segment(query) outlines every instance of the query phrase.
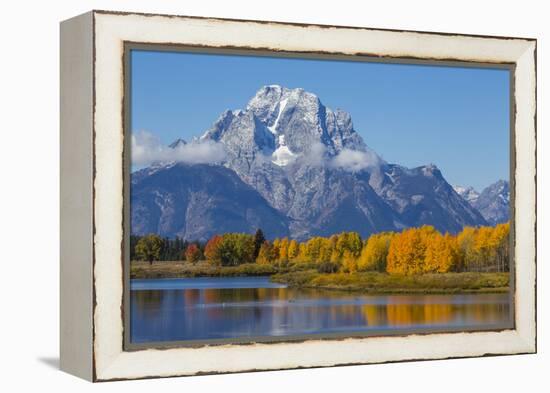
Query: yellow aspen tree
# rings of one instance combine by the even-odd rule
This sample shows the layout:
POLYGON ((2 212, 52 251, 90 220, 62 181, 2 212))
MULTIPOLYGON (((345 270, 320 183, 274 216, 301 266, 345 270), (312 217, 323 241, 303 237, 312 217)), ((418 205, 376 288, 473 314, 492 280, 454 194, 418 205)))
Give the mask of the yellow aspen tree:
POLYGON ((450 258, 448 262, 448 271, 457 272, 462 270, 462 267, 458 264, 460 263, 459 256, 459 250, 458 246, 457 237, 447 233, 444 235, 444 239, 447 246, 450 254, 450 258))
POLYGON ((297 259, 297 261, 304 263, 304 262, 308 262, 307 259, 307 247, 305 243, 299 243, 299 249, 297 259))
POLYGON ((261 246, 256 261, 256 263, 261 264, 269 264, 273 262, 273 249, 271 245, 270 245, 268 241, 264 241, 261 246))
POLYGON ((279 246, 279 252, 278 261, 284 263, 288 262, 288 252, 289 242, 288 238, 284 237, 286 238, 281 239, 279 246))
POLYGON ((465 227, 457 236, 456 240, 457 244, 458 256, 457 255, 458 260, 457 265, 461 267, 462 269, 467 271, 474 270, 476 259, 474 247, 474 241, 476 234, 476 229, 472 227, 465 227))
POLYGON ((355 258, 359 257, 360 254, 362 249, 362 241, 360 236, 359 233, 355 232, 349 232, 347 238, 347 243, 345 247, 355 258))
POLYGON ((331 260, 332 248, 331 244, 330 239, 322 238, 321 239, 319 247, 319 255, 318 262, 326 262, 331 260))
POLYGON ((331 251, 330 262, 337 264, 338 264, 341 262, 341 258, 340 254, 336 249, 332 249, 331 251))
POLYGON ((288 259, 293 261, 297 258, 299 251, 299 246, 297 241, 293 239, 292 239, 289 244, 288 249, 288 259))
POLYGON ((345 271, 351 274, 356 272, 357 270, 357 262, 355 257, 352 252, 348 250, 344 250, 342 257, 342 265, 345 271))
POLYGON ((452 249, 446 238, 437 232, 427 238, 427 242, 424 267, 423 272, 426 273, 443 273, 448 272, 451 270, 453 263, 452 249))
POLYGON ((279 258, 279 253, 281 240, 279 238, 275 238, 272 244, 272 256, 273 260, 278 260, 279 258))
POLYGON ((474 250, 476 255, 477 263, 477 271, 485 271, 491 268, 490 265, 494 262, 494 257, 492 254, 494 249, 492 245, 492 228, 488 227, 481 227, 476 231, 476 235, 474 239, 474 250))
POLYGON ((387 261, 387 272, 391 274, 401 274, 408 275, 421 274, 424 269, 424 265, 426 246, 426 234, 434 232, 428 226, 421 228, 411 228, 407 229, 393 237, 390 244, 387 261))
POLYGON ((409 240, 411 229, 402 232, 398 234, 391 240, 389 250, 388 249, 387 265, 386 269, 388 273, 393 274, 406 274, 406 266, 410 261, 409 255, 411 251, 409 246, 410 244, 409 240))
POLYGON ((386 270, 386 261, 392 236, 392 233, 381 233, 377 234, 371 235, 365 243, 358 260, 358 270, 363 271, 372 270, 376 270, 381 272, 386 270))
POLYGON ((507 223, 499 224, 493 229, 491 242, 494 248, 495 248, 494 253, 496 261, 496 270, 500 272, 509 271, 510 245, 510 226, 509 222, 507 223))
POLYGON ((331 236, 330 235, 329 242, 330 240, 331 249, 335 250, 336 246, 338 240, 338 236, 339 235, 335 234, 331 236))

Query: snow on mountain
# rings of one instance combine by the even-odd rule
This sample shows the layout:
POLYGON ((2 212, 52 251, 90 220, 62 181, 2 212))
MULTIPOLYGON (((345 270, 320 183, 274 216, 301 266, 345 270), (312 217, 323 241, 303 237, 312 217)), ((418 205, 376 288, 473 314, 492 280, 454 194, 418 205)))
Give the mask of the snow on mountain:
POLYGON ((288 101, 288 99, 282 99, 279 104, 278 107, 278 113, 276 118, 272 125, 267 127, 272 133, 277 134, 277 129, 278 125, 281 115, 285 108, 288 101))
POLYGON ((456 186, 455 189, 459 195, 460 195, 482 214, 486 221, 492 225, 507 222, 510 216, 510 198, 509 183, 504 180, 500 180, 485 188, 480 194, 471 187, 464 187, 456 186))
POLYGON ((280 135, 278 138, 277 149, 273 152, 272 157, 272 161, 275 165, 280 166, 285 166, 294 161, 296 157, 296 154, 292 153, 284 141, 284 135, 280 135))
POLYGON ((478 198, 473 204, 474 207, 480 211, 487 221, 493 225, 505 222, 510 219, 510 196, 509 183, 504 180, 499 180, 484 189, 478 198))
MULTIPOLYGON (((267 204, 285 217, 291 237, 301 239, 316 235, 327 235, 346 230, 355 230, 365 236, 375 232, 429 224, 442 231, 456 232, 466 225, 487 224, 478 211, 456 193, 434 164, 411 169, 385 162, 378 154, 368 147, 354 127, 350 114, 344 111, 327 108, 316 95, 299 88, 293 89, 270 84, 259 89, 243 110, 226 110, 201 137, 194 140, 195 144, 213 143, 224 147, 223 166, 234 173, 244 183, 264 198, 267 204)), ((183 198, 182 193, 192 185, 185 182, 171 190, 173 199, 183 198)), ((132 186, 141 191, 147 177, 142 174, 132 186)), ((206 177, 212 165, 201 166, 201 173, 206 177)), ((149 203, 140 203, 135 204, 143 207, 140 214, 146 214, 144 206, 153 206, 149 203)), ((185 170, 186 166, 177 166, 171 173, 185 170)), ((234 200, 233 204, 241 209, 246 208, 234 200)), ((165 235, 182 232, 167 231, 165 235)), ((155 186, 147 183, 152 191, 155 186)), ((237 213, 246 216, 244 212, 237 213)))
MULTIPOLYGON (((324 106, 317 96, 300 88, 291 89, 276 85, 271 85, 260 88, 246 106, 246 112, 250 112, 275 135, 283 135, 285 144, 293 154, 303 154, 309 151, 314 143, 322 143, 326 148, 329 156, 333 156, 346 147, 355 150, 365 150, 366 146, 361 138, 353 128, 350 115, 340 110, 334 111, 324 106)), ((280 143, 276 143, 274 150, 280 147, 280 143)))
POLYGON ((471 186, 465 187, 457 185, 458 186, 453 186, 454 190, 463 198, 470 203, 474 203, 478 199, 480 194, 472 187, 471 186))

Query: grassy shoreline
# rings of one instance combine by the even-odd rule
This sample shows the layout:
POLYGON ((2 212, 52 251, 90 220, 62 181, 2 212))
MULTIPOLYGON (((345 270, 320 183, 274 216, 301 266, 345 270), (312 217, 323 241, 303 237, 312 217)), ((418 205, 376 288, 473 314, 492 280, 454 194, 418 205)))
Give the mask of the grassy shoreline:
POLYGON ((172 278, 257 276, 270 276, 272 281, 288 285, 289 287, 345 291, 377 294, 390 293, 394 294, 415 293, 506 293, 509 289, 509 273, 453 273, 431 274, 412 276, 390 275, 385 273, 369 272, 361 272, 352 274, 344 273, 319 273, 315 270, 305 266, 301 269, 291 268, 279 269, 270 265, 246 264, 229 267, 219 267, 210 265, 203 261, 193 264, 181 261, 156 262, 150 266, 147 262, 131 261, 130 274, 131 279, 172 278))
POLYGON ((150 266, 148 262, 140 261, 132 261, 130 265, 130 279, 137 279, 160 278, 180 278, 203 277, 224 277, 247 276, 268 276, 276 274, 279 271, 274 267, 269 265, 249 264, 244 264, 237 266, 213 266, 204 261, 193 264, 183 261, 167 261, 155 262, 150 266))
POLYGON ((418 293, 429 294, 446 293, 506 293, 509 289, 509 273, 456 273, 430 274, 411 276, 391 275, 383 273, 369 272, 351 274, 341 273, 324 274, 313 271, 298 272, 277 274, 270 277, 273 282, 286 284, 290 287, 345 291, 378 294, 389 293, 393 294, 418 293))

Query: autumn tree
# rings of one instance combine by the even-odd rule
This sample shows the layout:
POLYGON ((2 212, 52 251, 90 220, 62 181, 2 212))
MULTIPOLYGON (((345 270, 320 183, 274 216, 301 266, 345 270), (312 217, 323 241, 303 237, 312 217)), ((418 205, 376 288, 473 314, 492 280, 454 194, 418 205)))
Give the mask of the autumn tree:
POLYGON ((342 258, 342 266, 345 272, 347 272, 351 274, 357 272, 357 267, 358 267, 357 263, 357 259, 351 251, 346 249, 343 253, 342 258))
POLYGON ((277 238, 273 240, 272 247, 272 254, 273 260, 277 260, 279 259, 280 243, 281 243, 280 239, 277 238))
POLYGON ((427 237, 425 259, 422 271, 424 273, 445 273, 451 271, 456 264, 456 258, 453 250, 452 241, 450 236, 443 236, 438 232, 434 232, 427 237))
POLYGON ((298 255, 295 259, 299 262, 307 262, 307 247, 305 243, 299 243, 298 248, 298 255))
POLYGON ((254 236, 248 234, 238 233, 227 233, 222 236, 222 241, 219 247, 221 265, 226 266, 236 266, 245 263, 252 263, 255 261, 254 254, 254 236))
POLYGON ((317 262, 316 263, 328 261, 330 260, 332 252, 332 245, 330 241, 330 239, 324 238, 320 238, 319 241, 319 249, 318 256, 317 260, 313 260, 313 262, 317 262))
MULTIPOLYGON (((264 239, 258 249, 257 242, 264 237, 260 229, 253 235, 241 233, 229 233, 213 236, 204 247, 204 255, 210 264, 226 266, 235 266, 243 263, 276 264, 282 266, 287 264, 306 263, 314 264, 319 272, 343 271, 351 273, 368 270, 408 275, 468 271, 508 271, 510 254, 510 224, 506 223, 493 227, 465 228, 459 233, 455 235, 439 233, 433 226, 406 229, 399 233, 385 232, 372 235, 363 242, 359 234, 355 232, 344 232, 327 237, 315 236, 303 242, 286 238, 275 238, 272 243, 264 239)), ((177 238, 173 240, 165 239, 165 243, 175 250, 180 249, 186 242, 177 238)), ((187 247, 185 251, 192 249, 194 254, 187 260, 197 260, 196 254, 201 258, 201 245, 195 242, 193 247, 187 247)), ((146 241, 136 237, 133 241, 136 256, 139 242, 141 248, 146 241)), ((142 252, 139 257, 149 261, 142 252)), ((159 256, 153 256, 157 261, 159 256)))
POLYGON ((293 239, 292 239, 289 244, 288 249, 288 259, 292 261, 296 260, 297 256, 298 258, 299 250, 299 245, 297 241, 293 239))
POLYGON ((140 238, 135 247, 135 252, 138 258, 148 261, 151 266, 154 260, 159 260, 163 245, 163 241, 161 237, 155 234, 150 234, 140 238))
POLYGON ((256 259, 256 263, 261 264, 271 264, 273 261, 273 248, 271 244, 267 241, 264 241, 260 248, 258 255, 256 259))
POLYGON ((360 235, 356 232, 344 232, 339 234, 333 247, 331 255, 331 261, 336 262, 343 262, 344 254, 347 250, 349 254, 355 258, 359 258, 362 248, 362 241, 360 235))
POLYGON ((387 273, 410 275, 425 273, 427 270, 425 266, 425 260, 427 245, 430 237, 435 233, 435 229, 430 226, 424 226, 420 228, 409 228, 398 234, 392 238, 388 252, 387 263, 387 273))
POLYGON ((494 239, 492 235, 492 228, 488 227, 481 227, 476 231, 476 235, 474 239, 474 250, 476 257, 476 270, 479 271, 487 270, 487 266, 496 259, 496 244, 494 244, 494 239))
POLYGON ((254 259, 256 259, 257 258, 261 247, 265 241, 266 240, 262 230, 258 228, 255 233, 254 238, 254 259))
POLYGON ((185 252, 185 257, 187 261, 194 264, 195 263, 201 258, 201 253, 200 249, 197 245, 196 243, 191 243, 187 248, 185 252))
POLYGON ((492 242, 496 249, 496 255, 497 271, 509 271, 510 247, 510 223, 504 223, 502 224, 498 224, 493 230, 492 236, 493 238, 492 242))
POLYGON ((215 265, 221 265, 221 261, 220 246, 223 241, 223 237, 219 235, 214 235, 206 244, 204 253, 205 257, 210 264, 215 265))
POLYGON ((322 238, 320 237, 312 237, 306 242, 305 257, 307 261, 308 262, 318 262, 320 253, 322 238))
POLYGON ((473 270, 473 266, 475 262, 476 257, 474 251, 474 241, 476 233, 476 229, 472 227, 466 227, 456 236, 457 252, 457 267, 460 271, 467 270, 473 270))
POLYGON ((358 262, 358 269, 362 271, 371 270, 382 272, 386 271, 386 262, 391 240, 394 234, 390 232, 386 232, 382 233, 376 234, 370 236, 362 249, 358 262))
POLYGON ((289 239, 285 237, 285 238, 281 239, 279 244, 278 257, 278 262, 281 264, 285 264, 287 263, 289 258, 288 257, 289 239))

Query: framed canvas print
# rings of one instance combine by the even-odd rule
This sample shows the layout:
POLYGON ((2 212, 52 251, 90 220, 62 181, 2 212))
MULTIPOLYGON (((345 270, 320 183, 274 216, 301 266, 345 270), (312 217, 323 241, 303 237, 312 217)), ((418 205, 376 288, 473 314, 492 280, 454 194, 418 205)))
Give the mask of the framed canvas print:
POLYGON ((524 38, 492 37, 346 27, 93 11, 61 23, 61 368, 91 381, 191 375, 527 353, 536 352, 536 40, 524 38))

